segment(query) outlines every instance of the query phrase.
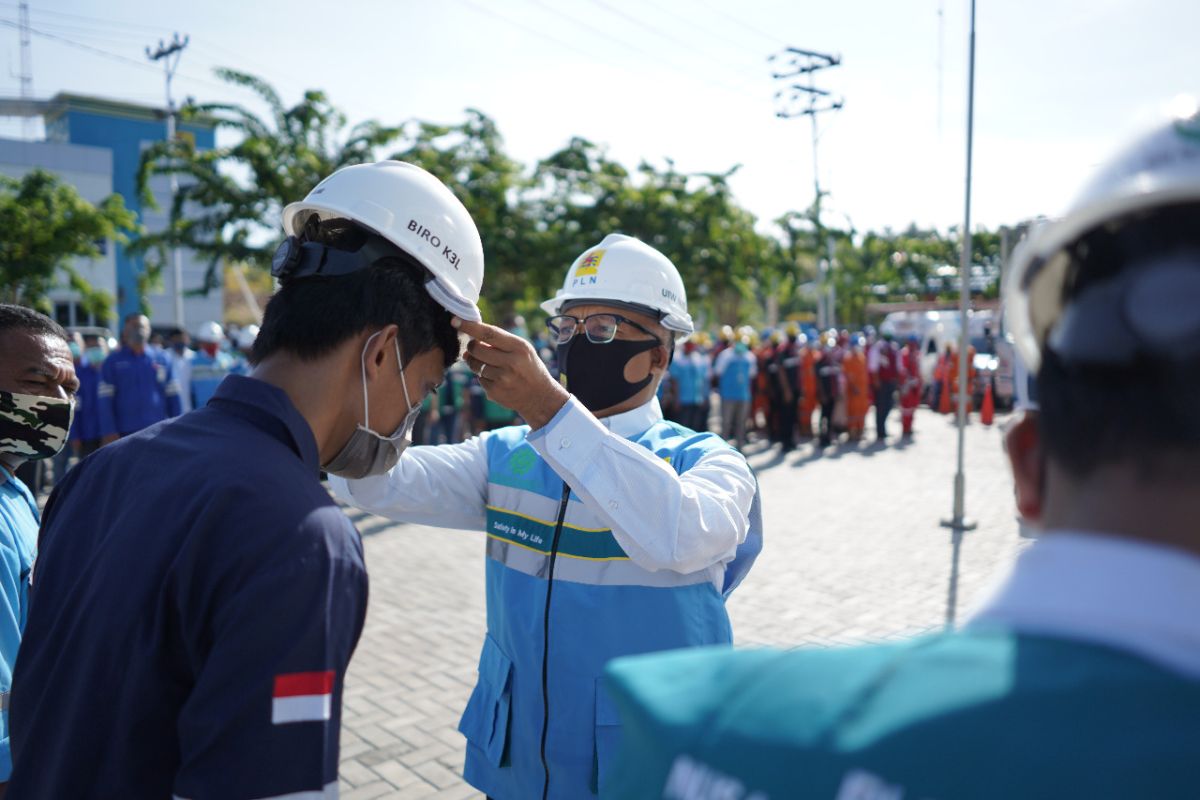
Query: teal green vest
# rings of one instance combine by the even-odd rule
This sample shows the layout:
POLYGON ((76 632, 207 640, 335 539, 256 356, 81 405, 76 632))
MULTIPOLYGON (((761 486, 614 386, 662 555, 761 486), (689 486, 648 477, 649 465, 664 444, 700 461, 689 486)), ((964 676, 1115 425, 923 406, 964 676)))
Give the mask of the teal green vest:
MULTIPOLYGON (((550 769, 549 797, 570 800, 594 796, 610 777, 621 734, 616 712, 600 684, 606 663, 617 656, 732 642, 724 597, 748 570, 761 545, 761 526, 756 495, 747 542, 726 569, 724 587, 714 586, 707 571, 685 574, 665 570, 647 571, 631 561, 603 521, 573 494, 569 495, 556 559, 549 617, 546 608, 551 546, 565 483, 525 440, 527 427, 496 430, 488 439, 487 548, 486 580, 488 633, 480 657, 479 679, 459 725, 468 742, 464 775, 469 783, 498 800, 536 800, 542 796, 545 777, 541 755, 543 720, 543 653, 549 652, 545 689, 550 703, 545 755, 550 769)), ((683 474, 707 452, 729 447, 722 439, 661 421, 633 439, 683 474)))
POLYGON ((1200 684, 1126 652, 1078 642, 1006 632, 930 636, 907 643, 848 649, 791 651, 704 651, 625 659, 610 665, 608 684, 624 723, 625 737, 615 783, 605 796, 633 800, 778 800, 808 797, 850 800, 946 800, 964 798, 1200 798, 1200 684))

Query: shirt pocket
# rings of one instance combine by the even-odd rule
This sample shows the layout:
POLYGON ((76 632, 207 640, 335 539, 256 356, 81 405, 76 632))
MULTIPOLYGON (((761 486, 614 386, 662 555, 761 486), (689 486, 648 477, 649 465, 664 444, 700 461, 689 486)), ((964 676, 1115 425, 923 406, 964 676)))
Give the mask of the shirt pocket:
POLYGON ((598 792, 601 797, 607 796, 606 791, 613 774, 621 739, 620 717, 615 703, 610 699, 605 687, 603 678, 597 678, 595 682, 594 781, 593 790, 598 792))
POLYGON ((505 753, 511 717, 512 662, 489 634, 485 639, 480 658, 478 669, 479 678, 459 724, 459 730, 469 742, 478 748, 492 765, 499 767, 505 759, 505 753))

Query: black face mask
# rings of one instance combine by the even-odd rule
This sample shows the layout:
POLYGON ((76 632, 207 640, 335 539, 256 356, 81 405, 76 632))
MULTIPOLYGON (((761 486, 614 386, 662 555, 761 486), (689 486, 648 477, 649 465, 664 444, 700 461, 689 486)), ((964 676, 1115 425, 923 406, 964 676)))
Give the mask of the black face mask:
POLYGON ((624 376, 625 367, 633 357, 662 345, 655 339, 633 341, 616 339, 606 344, 594 344, 583 334, 576 336, 568 343, 557 348, 560 373, 567 377, 566 388, 589 410, 594 412, 615 406, 634 396, 651 382, 653 374, 636 383, 628 382, 624 376))

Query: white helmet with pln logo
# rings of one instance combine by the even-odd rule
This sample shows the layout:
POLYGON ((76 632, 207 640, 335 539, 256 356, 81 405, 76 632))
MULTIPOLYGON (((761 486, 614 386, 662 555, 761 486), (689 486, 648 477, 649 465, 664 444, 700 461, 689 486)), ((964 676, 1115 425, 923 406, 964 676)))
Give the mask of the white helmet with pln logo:
POLYGON ((316 213, 320 219, 346 218, 379 235, 412 257, 433 276, 426 284, 426 290, 440 305, 465 320, 482 321, 478 304, 484 272, 483 250, 477 228, 465 207, 439 179, 416 165, 393 160, 344 167, 322 180, 303 201, 288 204, 283 211, 283 227, 288 236, 299 236, 311 214, 316 213))
POLYGON ((583 302, 611 305, 624 305, 658 318, 663 327, 674 332, 677 340, 684 338, 694 331, 693 321, 688 312, 685 288, 680 274, 668 258, 652 247, 635 238, 621 234, 610 234, 594 247, 590 248, 577 258, 568 271, 563 286, 552 299, 542 303, 541 308, 552 316, 560 313, 567 304, 583 302))
POLYGON ((1023 361, 1031 372, 1037 373, 1045 346, 1069 360, 1113 362, 1130 359, 1138 347, 1162 353, 1178 346, 1179 333, 1189 336, 1200 305, 1200 274, 1193 268, 1132 270, 1079 297, 1067 297, 1066 289, 1078 268, 1077 245, 1099 230, 1119 230, 1122 223, 1178 205, 1200 202, 1200 112, 1188 117, 1175 117, 1140 137, 1105 165, 1085 187, 1062 218, 1035 228, 1014 250, 1011 270, 1005 285, 1006 321, 1023 361))

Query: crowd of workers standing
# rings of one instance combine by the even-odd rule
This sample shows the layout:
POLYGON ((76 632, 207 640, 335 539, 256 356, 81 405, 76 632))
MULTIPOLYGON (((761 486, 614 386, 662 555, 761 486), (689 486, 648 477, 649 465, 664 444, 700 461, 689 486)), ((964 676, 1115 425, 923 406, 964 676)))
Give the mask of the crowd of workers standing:
MULTIPOLYGON (((672 363, 659 395, 665 416, 693 430, 715 430, 742 450, 753 437, 789 453, 800 443, 813 440, 822 448, 843 440, 852 443, 865 439, 869 413, 873 406, 875 441, 885 442, 888 437, 887 421, 893 409, 899 405, 903 440, 914 436, 914 415, 923 398, 936 408, 946 385, 956 388, 959 364, 953 347, 939 356, 930 387, 922 379, 920 339, 912 335, 900 344, 891 333, 879 333, 869 325, 863 332, 802 330, 797 323, 788 323, 784 328, 759 332, 749 326, 723 326, 715 339, 703 332, 684 344, 672 363)), ((976 376, 970 355, 968 385, 973 385, 976 376)))
MULTIPOLYGON (((677 351, 657 394, 665 417, 695 431, 714 431, 741 449, 752 441, 765 441, 787 453, 803 442, 814 441, 821 447, 864 440, 872 407, 876 441, 887 441, 887 420, 898 404, 902 438, 912 438, 915 412, 923 399, 936 409, 944 385, 957 386, 958 358, 951 347, 939 356, 931 386, 922 381, 919 340, 911 336, 902 344, 868 326, 863 331, 803 329, 794 321, 776 330, 724 325, 715 336, 702 330, 677 351)), ((96 330, 71 332, 70 347, 80 385, 68 446, 49 462, 27 461, 21 476, 35 490, 49 488, 74 459, 82 459, 105 444, 206 404, 227 374, 246 375, 251 370, 247 359, 259 328, 206 321, 189 330, 179 325, 153 329, 147 316, 133 313, 124 319, 118 346, 96 330)), ((521 422, 517 414, 487 397, 477 376, 461 360, 451 367, 438 391, 424 398, 412 432, 414 445, 457 444, 475 435, 521 422)), ((531 331, 522 315, 507 317, 504 328, 530 341, 550 370, 557 370, 556 353, 544 331, 531 331)))

